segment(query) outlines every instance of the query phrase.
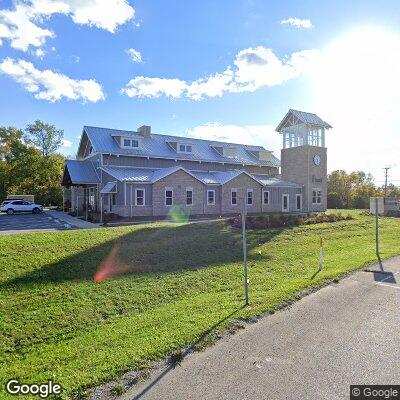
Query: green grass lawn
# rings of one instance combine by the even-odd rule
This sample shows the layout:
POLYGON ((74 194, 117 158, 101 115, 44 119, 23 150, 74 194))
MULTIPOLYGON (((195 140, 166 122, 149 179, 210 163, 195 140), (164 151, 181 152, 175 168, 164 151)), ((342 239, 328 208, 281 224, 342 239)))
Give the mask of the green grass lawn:
MULTIPOLYGON (((5 399, 4 384, 8 379, 17 377, 23 382, 45 382, 51 378, 64 387, 64 397, 68 398, 74 390, 110 380, 128 370, 145 368, 151 360, 163 358, 173 350, 195 343, 211 330, 226 328, 235 318, 253 316, 276 308, 284 302, 295 299, 303 289, 318 286, 331 279, 375 261, 374 218, 354 211, 355 220, 285 229, 251 231, 248 235, 249 254, 250 306, 243 309, 244 299, 241 238, 240 233, 222 222, 176 225, 166 223, 86 230, 0 236, 0 371, 1 397, 5 399), (104 273, 118 269, 127 273, 101 282, 94 282, 94 276, 105 259, 104 273), (325 238, 324 270, 317 274, 320 234, 325 238)), ((381 223, 381 257, 385 258, 400 253, 400 219, 382 218, 381 223)))

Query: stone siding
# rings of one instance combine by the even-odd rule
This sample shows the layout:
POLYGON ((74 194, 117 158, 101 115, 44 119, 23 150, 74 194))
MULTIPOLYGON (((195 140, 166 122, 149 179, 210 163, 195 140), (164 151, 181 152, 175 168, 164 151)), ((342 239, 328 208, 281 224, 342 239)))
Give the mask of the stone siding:
POLYGON ((323 147, 319 147, 306 145, 292 148, 281 149, 282 179, 294 182, 304 186, 303 201, 303 207, 305 212, 318 212, 325 211, 327 207, 327 149, 323 147), (322 190, 322 200, 321 204, 312 204, 312 192, 313 188, 322 190), (313 159, 315 155, 321 156, 321 164, 318 166, 315 165, 313 159))
POLYGON ((203 191, 204 187, 203 183, 193 177, 184 171, 179 170, 153 184, 153 216, 164 216, 169 214, 174 207, 179 207, 181 209, 188 215, 198 215, 204 213, 204 202, 203 191), (173 191, 173 206, 165 206, 165 189, 170 187, 173 191), (186 205, 186 189, 190 187, 193 191, 193 205, 186 205))
POLYGON ((243 209, 244 199, 247 203, 247 190, 252 188, 253 192, 253 205, 247 205, 247 213, 258 213, 262 211, 261 204, 261 191, 263 186, 259 183, 245 174, 242 174, 228 182, 222 186, 222 203, 221 210, 222 214, 239 213, 243 209), (237 189, 237 206, 231 204, 231 193, 232 189, 237 189))

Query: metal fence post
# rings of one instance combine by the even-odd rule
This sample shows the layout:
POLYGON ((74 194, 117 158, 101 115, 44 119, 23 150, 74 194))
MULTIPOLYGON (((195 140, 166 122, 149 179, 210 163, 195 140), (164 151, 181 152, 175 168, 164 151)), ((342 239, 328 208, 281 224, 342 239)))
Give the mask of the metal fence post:
POLYGON ((375 201, 375 209, 376 235, 376 254, 378 258, 379 259, 380 259, 379 242, 379 220, 378 203, 378 199, 376 196, 375 201))
POLYGON ((243 261, 245 284, 245 306, 249 305, 248 283, 248 277, 247 256, 247 250, 246 229, 246 199, 244 199, 243 209, 242 214, 242 226, 243 248, 243 261))

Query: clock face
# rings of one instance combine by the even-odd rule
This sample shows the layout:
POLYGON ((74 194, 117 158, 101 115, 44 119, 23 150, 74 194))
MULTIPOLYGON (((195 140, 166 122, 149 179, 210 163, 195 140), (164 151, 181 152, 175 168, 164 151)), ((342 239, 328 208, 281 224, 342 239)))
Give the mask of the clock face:
POLYGON ((318 166, 321 164, 321 157, 319 155, 315 155, 313 158, 314 163, 317 167, 318 166))

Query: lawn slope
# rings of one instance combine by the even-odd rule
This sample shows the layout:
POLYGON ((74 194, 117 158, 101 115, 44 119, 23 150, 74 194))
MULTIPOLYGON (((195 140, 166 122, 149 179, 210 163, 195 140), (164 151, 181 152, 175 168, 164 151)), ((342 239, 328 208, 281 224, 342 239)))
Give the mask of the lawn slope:
MULTIPOLYGON (((63 386, 66 399, 75 390, 109 380, 127 370, 144 368, 149 362, 166 356, 170 351, 196 342, 212 329, 222 329, 239 316, 249 317, 275 308, 284 301, 294 299, 304 289, 314 286, 375 261, 374 218, 354 212, 355 220, 285 229, 251 231, 248 235, 250 291, 250 307, 243 308, 244 296, 240 233, 221 222, 203 223, 188 225, 152 224, 129 227, 5 236, 0 237, 0 371, 1 391, 9 378, 18 378, 24 382, 45 382, 52 379, 63 386), (325 238, 324 270, 317 274, 320 234, 325 238), (101 279, 123 270, 125 274, 98 282, 93 279, 101 279)), ((400 253, 400 219, 382 218, 381 223, 381 249, 383 258, 400 253)), ((5 398, 5 393, 0 391, 0 397, 5 398)))

